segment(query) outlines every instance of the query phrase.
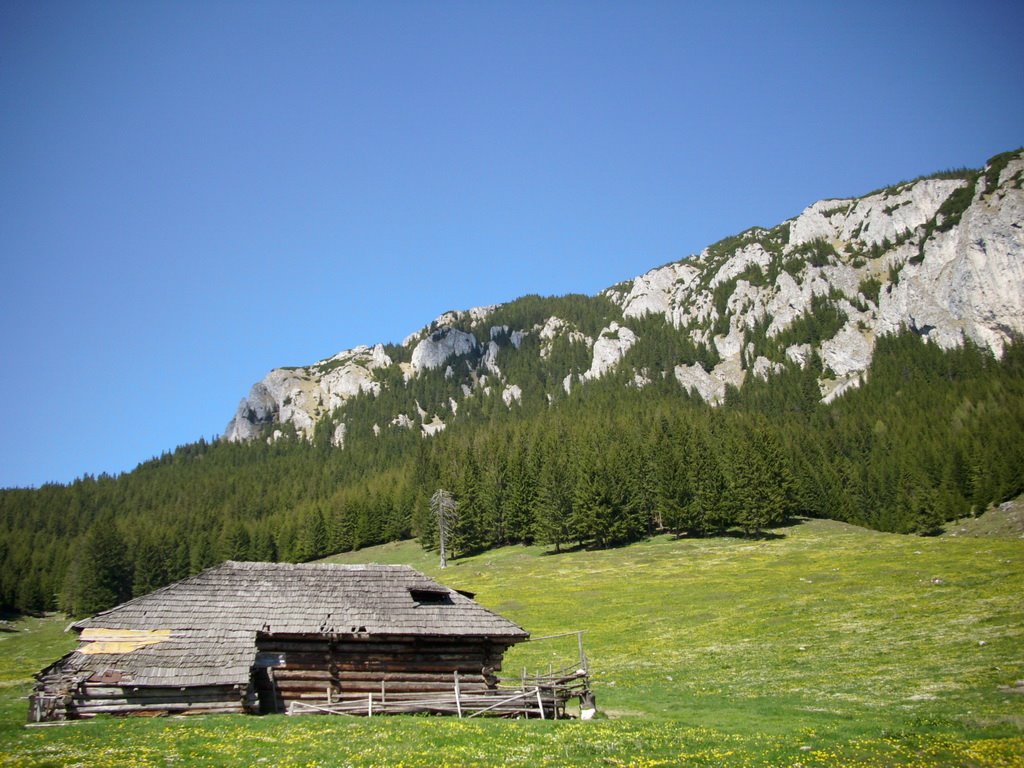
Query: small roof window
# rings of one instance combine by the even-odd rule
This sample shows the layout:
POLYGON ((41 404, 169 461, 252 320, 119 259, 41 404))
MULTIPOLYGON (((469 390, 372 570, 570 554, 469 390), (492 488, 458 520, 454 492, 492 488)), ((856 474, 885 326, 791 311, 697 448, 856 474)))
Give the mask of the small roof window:
POLYGON ((448 590, 411 588, 409 591, 412 598, 417 604, 427 604, 436 605, 451 604, 452 602, 450 594, 448 590))

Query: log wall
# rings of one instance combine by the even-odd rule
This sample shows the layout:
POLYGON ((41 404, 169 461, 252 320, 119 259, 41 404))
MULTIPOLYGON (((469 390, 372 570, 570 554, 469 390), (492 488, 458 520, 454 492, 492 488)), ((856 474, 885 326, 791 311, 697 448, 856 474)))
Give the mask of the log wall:
POLYGON ((240 713, 252 710, 256 703, 255 696, 251 686, 234 685, 170 687, 124 686, 86 682, 65 686, 59 693, 37 690, 31 698, 29 722, 90 718, 100 714, 131 715, 188 714, 197 713, 240 713))
POLYGON ((245 686, 190 686, 182 688, 176 687, 129 687, 97 685, 86 683, 74 690, 68 711, 75 718, 90 717, 99 714, 143 714, 240 713, 246 711, 249 697, 245 686))
POLYGON ((291 701, 310 702, 335 702, 365 700, 371 693, 378 701, 382 695, 389 701, 400 701, 405 696, 434 692, 451 693, 457 671, 461 690, 469 694, 493 689, 496 681, 493 673, 500 669, 502 657, 507 646, 481 638, 369 636, 365 638, 267 635, 259 636, 255 683, 261 712, 284 712, 291 701))

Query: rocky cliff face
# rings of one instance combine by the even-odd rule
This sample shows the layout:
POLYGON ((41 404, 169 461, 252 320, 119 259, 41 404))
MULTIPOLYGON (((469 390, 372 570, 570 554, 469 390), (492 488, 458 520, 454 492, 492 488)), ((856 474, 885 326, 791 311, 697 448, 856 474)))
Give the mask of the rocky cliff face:
MULTIPOLYGON (((345 351, 307 367, 275 369, 253 386, 248 396, 242 400, 235 415, 226 428, 224 438, 230 441, 245 441, 258 436, 265 425, 291 423, 299 434, 311 437, 316 424, 323 416, 342 406, 353 397, 362 392, 380 393, 381 383, 375 379, 373 372, 391 365, 391 361, 380 344, 372 348, 364 346, 345 351)), ((344 443, 344 431, 335 429, 334 436, 336 444, 344 443)))
POLYGON ((408 387, 418 377, 442 374, 460 385, 436 403, 416 403, 409 413, 383 413, 373 429, 418 427, 424 437, 436 434, 457 414, 460 400, 494 396, 507 408, 519 407, 531 382, 510 379, 502 361, 528 355, 537 358, 531 369, 558 380, 548 400, 626 367, 629 385, 644 387, 660 372, 710 403, 722 402, 728 386, 741 386, 748 376, 767 378, 790 366, 821 365, 821 395, 826 402, 859 385, 871 361, 876 337, 907 327, 946 349, 969 340, 999 355, 1010 338, 1024 333, 1024 152, 996 156, 981 173, 906 182, 861 198, 819 201, 773 229, 754 228, 707 248, 698 255, 656 269, 602 293, 612 310, 596 335, 557 313, 519 327, 495 321, 503 307, 483 307, 444 314, 394 348, 360 346, 304 368, 276 369, 252 387, 225 431, 225 440, 248 440, 289 423, 300 436, 310 438, 318 422, 329 417, 334 445, 345 444, 345 404, 362 393, 380 394, 382 387, 408 387), (644 321, 660 317, 698 352, 658 372, 631 362, 630 351, 644 340, 644 321), (829 331, 821 338, 805 332, 811 326, 829 331), (588 364, 567 364, 583 355, 588 364))

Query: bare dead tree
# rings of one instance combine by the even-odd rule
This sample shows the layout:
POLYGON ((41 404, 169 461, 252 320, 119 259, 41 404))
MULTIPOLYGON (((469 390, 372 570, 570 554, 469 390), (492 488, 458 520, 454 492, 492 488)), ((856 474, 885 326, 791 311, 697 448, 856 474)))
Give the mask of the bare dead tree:
POLYGON ((457 519, 457 503, 451 493, 443 489, 438 489, 431 498, 430 503, 431 510, 438 522, 439 530, 440 556, 440 568, 446 568, 447 562, 447 543, 453 532, 457 519))

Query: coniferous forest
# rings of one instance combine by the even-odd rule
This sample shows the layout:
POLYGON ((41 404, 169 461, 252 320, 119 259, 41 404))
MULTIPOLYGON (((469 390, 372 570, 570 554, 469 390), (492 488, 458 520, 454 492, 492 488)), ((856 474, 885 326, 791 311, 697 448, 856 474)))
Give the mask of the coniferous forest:
MULTIPOLYGON (((663 531, 683 536, 758 535, 796 516, 825 517, 891 532, 928 534, 944 523, 1024 492, 1024 345, 1011 344, 1000 359, 971 344, 947 352, 910 332, 879 338, 865 385, 822 405, 815 366, 789 365, 779 374, 728 391, 725 404, 714 409, 664 376, 641 389, 614 373, 552 401, 537 371, 522 371, 522 379, 541 382, 510 409, 497 394, 466 403, 444 432, 429 439, 405 429, 374 430, 375 396, 366 392, 347 405, 348 432, 344 449, 332 447, 326 425, 310 441, 292 438, 237 443, 200 441, 164 454, 119 477, 86 476, 70 484, 0 491, 0 602, 6 611, 64 610, 73 615, 90 614, 228 559, 301 561, 416 535, 426 548, 437 546, 428 500, 439 487, 452 492, 459 503, 454 536, 455 555, 520 542, 543 542, 552 550, 619 545, 663 531)), ((655 370, 660 357, 679 359, 678 338, 648 328, 646 345, 633 351, 655 370)), ((454 384, 439 369, 422 375, 407 396, 437 400, 454 384)), ((514 359, 504 360, 509 376, 515 376, 514 359)))

